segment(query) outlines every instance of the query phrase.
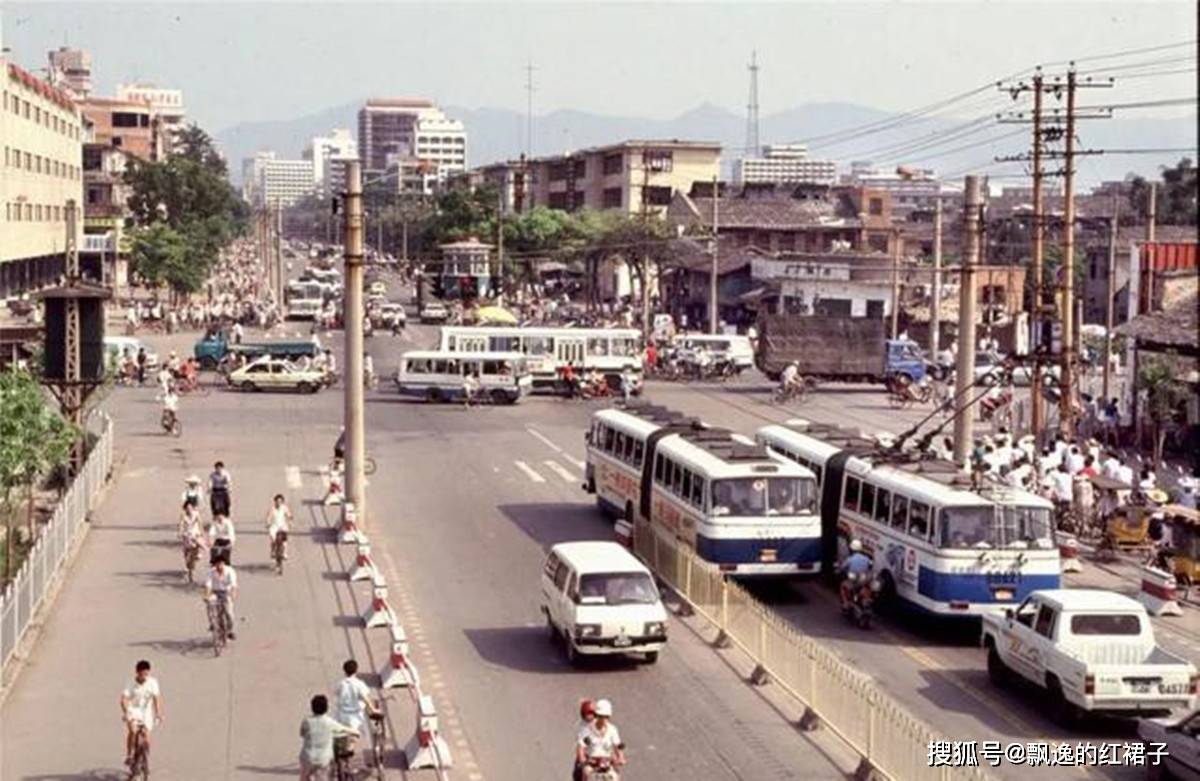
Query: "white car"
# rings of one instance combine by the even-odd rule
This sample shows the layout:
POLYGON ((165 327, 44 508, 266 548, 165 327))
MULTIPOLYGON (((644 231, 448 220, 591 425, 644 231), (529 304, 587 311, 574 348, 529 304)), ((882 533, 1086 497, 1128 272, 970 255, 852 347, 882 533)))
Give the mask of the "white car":
POLYGON ((283 359, 268 357, 264 357, 231 373, 228 379, 230 385, 245 391, 290 390, 307 393, 314 393, 324 387, 325 376, 321 371, 312 369, 303 369, 291 362, 283 359))
POLYGON ((561 639, 568 661, 575 664, 582 655, 641 654, 647 663, 654 663, 667 640, 667 615, 651 572, 625 548, 614 542, 595 541, 560 543, 552 548, 544 564, 541 579, 542 608, 551 637, 561 639))
POLYGON ((449 318, 449 311, 445 305, 440 302, 434 301, 425 303, 420 310, 420 319, 422 323, 443 322, 449 318))
POLYGON ((385 327, 391 327, 395 325, 402 327, 407 323, 407 316, 403 305, 396 303, 385 303, 380 308, 380 317, 385 327))

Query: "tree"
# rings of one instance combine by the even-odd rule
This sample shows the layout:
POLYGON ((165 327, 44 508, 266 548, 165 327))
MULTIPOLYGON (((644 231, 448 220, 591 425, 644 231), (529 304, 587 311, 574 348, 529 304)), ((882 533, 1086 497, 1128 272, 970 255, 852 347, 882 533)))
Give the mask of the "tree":
POLYGON ((1140 356, 1137 380, 1139 390, 1146 393, 1146 412, 1153 424, 1153 454, 1152 463, 1161 463, 1166 439, 1180 406, 1187 398, 1187 391, 1178 378, 1181 373, 1177 355, 1150 355, 1140 356))
MULTIPOLYGON (((207 250, 197 244, 190 244, 184 234, 163 223, 156 223, 136 231, 133 238, 131 256, 140 274, 152 285, 167 284, 177 295, 199 291, 206 276, 207 264, 197 255, 207 250)), ((189 230, 189 234, 195 232, 194 241, 201 243, 207 240, 203 225, 194 225, 189 230)))
POLYGON ((0 511, 6 519, 4 580, 11 576, 17 532, 14 527, 15 500, 24 491, 28 502, 29 538, 33 537, 32 518, 33 489, 38 479, 51 469, 64 464, 78 432, 51 408, 35 379, 28 372, 13 368, 0 374, 0 511))
POLYGON ((223 178, 227 177, 228 172, 226 162, 217 150, 210 135, 195 123, 191 123, 176 133, 174 144, 174 155, 199 164, 217 176, 223 178))
MULTIPOLYGON (((1156 222, 1160 224, 1195 226, 1200 218, 1200 210, 1197 199, 1198 177, 1197 169, 1190 158, 1184 157, 1173 167, 1163 169, 1156 196, 1156 222)), ((1149 218, 1149 198, 1150 184, 1144 177, 1136 176, 1130 181, 1129 204, 1134 214, 1139 215, 1144 223, 1149 218)))

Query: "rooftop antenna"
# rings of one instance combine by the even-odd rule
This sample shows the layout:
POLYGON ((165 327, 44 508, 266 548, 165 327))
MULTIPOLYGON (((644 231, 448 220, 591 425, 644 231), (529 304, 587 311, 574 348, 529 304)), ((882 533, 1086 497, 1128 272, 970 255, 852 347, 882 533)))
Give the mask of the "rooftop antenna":
POLYGON ((755 49, 752 53, 751 63, 748 67, 750 74, 749 94, 747 108, 747 116, 745 154, 750 157, 759 157, 760 140, 759 135, 758 67, 755 49))
POLYGON ((533 74, 535 67, 529 59, 525 67, 526 75, 526 82, 525 87, 527 100, 526 123, 526 139, 525 150, 527 159, 531 159, 533 154, 533 95, 535 90, 533 78, 533 74))

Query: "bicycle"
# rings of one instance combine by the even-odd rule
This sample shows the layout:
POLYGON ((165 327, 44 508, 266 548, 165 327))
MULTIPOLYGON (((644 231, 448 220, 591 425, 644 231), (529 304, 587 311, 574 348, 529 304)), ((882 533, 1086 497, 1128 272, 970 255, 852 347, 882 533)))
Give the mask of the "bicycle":
POLYGON ((350 737, 336 737, 334 741, 333 781, 355 781, 355 777, 352 762, 355 753, 351 745, 350 737))
POLYGON ((783 405, 794 402, 802 403, 807 400, 808 393, 812 389, 814 382, 808 379, 803 379, 798 383, 784 388, 782 387, 775 390, 773 396, 773 402, 779 405, 783 405))
POLYGON ((219 656, 226 644, 230 630, 226 605, 227 598, 221 591, 206 599, 206 608, 209 624, 213 637, 213 644, 214 656, 219 656))
POLYGON ((372 744, 370 755, 371 764, 375 770, 378 778, 383 780, 384 758, 386 735, 386 720, 383 711, 369 713, 369 725, 372 744))
POLYGON ((128 781, 139 779, 143 781, 149 781, 149 755, 150 749, 146 725, 139 722, 135 738, 134 752, 129 765, 128 781))
POLYGON ((278 575, 282 575, 286 550, 286 544, 288 536, 286 531, 280 531, 277 532, 272 542, 271 549, 272 558, 274 561, 278 575))
POLYGON ((169 410, 164 410, 160 423, 164 433, 172 435, 178 438, 182 433, 182 425, 177 415, 169 410))
POLYGON ((200 547, 199 543, 192 541, 184 542, 183 554, 185 567, 186 580, 189 584, 195 582, 194 574, 199 555, 200 547))
POLYGON ((201 383, 199 377, 189 380, 179 380, 176 384, 176 390, 181 395, 192 395, 200 397, 206 397, 210 395, 211 391, 211 386, 201 383))

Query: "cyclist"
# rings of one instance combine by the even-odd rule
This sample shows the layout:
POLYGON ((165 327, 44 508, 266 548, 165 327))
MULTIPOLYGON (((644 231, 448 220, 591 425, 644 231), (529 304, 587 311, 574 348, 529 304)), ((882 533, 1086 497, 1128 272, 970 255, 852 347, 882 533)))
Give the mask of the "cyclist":
POLYGON ((200 479, 197 475, 190 475, 185 482, 186 484, 185 489, 181 496, 181 500, 184 506, 189 506, 198 512, 200 506, 203 500, 203 492, 200 479))
POLYGON ((801 386, 801 378, 799 370, 798 362, 792 360, 784 369, 780 377, 780 389, 783 395, 789 396, 798 391, 801 386))
POLYGON ((147 747, 149 746, 150 734, 155 726, 162 723, 164 716, 163 700, 158 680, 150 675, 151 665, 149 661, 141 660, 136 663, 134 680, 123 690, 120 700, 121 713, 126 726, 126 755, 125 762, 127 766, 131 764, 135 750, 139 725, 145 727, 147 747))
POLYGON ((203 547, 206 541, 198 508, 185 502, 182 506, 179 524, 179 533, 185 558, 189 549, 194 546, 203 547))
MULTIPOLYGON (((376 713, 378 710, 371 698, 370 688, 357 676, 358 666, 356 660, 350 659, 343 664, 343 671, 346 677, 337 684, 334 693, 337 720, 361 734, 370 734, 366 727, 366 713, 376 713)), ((353 752, 358 741, 352 738, 348 742, 348 749, 353 752)))
POLYGON ((218 603, 224 610, 227 623, 229 639, 235 639, 234 624, 235 619, 234 602, 237 592, 237 575, 235 569, 227 563, 223 557, 216 557, 205 584, 205 594, 206 600, 218 599, 218 603))
POLYGON ((211 554, 209 563, 214 566, 218 559, 224 560, 229 565, 232 561, 232 552, 236 537, 236 533, 232 520, 227 516, 215 516, 209 530, 211 554))
POLYGON ((210 508, 214 518, 220 515, 229 516, 231 508, 231 489, 232 481, 230 475, 222 461, 215 461, 214 470, 209 476, 210 508))
POLYGON ((178 416, 179 397, 176 392, 173 386, 169 386, 162 397, 161 401, 162 405, 162 424, 164 428, 173 428, 178 416))
POLYGON ((624 764, 624 747, 617 726, 611 722, 613 711, 611 702, 605 699, 600 699, 595 703, 593 720, 581 729, 578 736, 576 751, 577 762, 584 768, 583 778, 587 778, 590 774, 586 769, 597 760, 609 761, 615 768, 624 764))
POLYGON ((287 560, 286 537, 290 530, 290 524, 293 520, 293 515, 282 494, 276 494, 273 498, 272 503, 266 518, 269 547, 269 557, 273 557, 275 540, 280 531, 285 534, 283 542, 283 558, 287 560))
POLYGON ((480 385, 479 379, 474 372, 468 371, 463 377, 462 383, 463 387, 464 406, 468 407, 475 401, 479 391, 480 385))

